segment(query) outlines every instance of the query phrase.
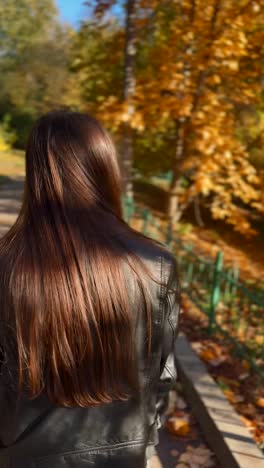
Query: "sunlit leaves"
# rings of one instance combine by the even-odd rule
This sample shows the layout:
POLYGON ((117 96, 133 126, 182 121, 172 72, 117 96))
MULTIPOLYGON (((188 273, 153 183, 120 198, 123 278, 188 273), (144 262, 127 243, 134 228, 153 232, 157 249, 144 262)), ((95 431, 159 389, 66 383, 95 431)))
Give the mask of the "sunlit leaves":
MULTIPOLYGON (((188 182, 184 194, 179 187, 180 202, 184 204, 199 194, 210 206, 213 217, 223 219, 245 234, 253 233, 249 219, 250 209, 263 215, 263 188, 262 173, 252 165, 252 151, 248 144, 249 139, 240 138, 238 130, 240 109, 262 107, 264 63, 264 0, 190 0, 174 1, 138 0, 136 13, 137 43, 136 88, 128 102, 123 103, 121 93, 122 86, 123 46, 122 25, 116 25, 116 31, 109 34, 109 26, 92 35, 98 39, 95 48, 87 45, 93 38, 83 35, 80 50, 87 50, 79 59, 78 72, 81 77, 80 85, 88 107, 96 110, 97 115, 104 120, 108 127, 117 132, 121 130, 124 123, 134 128, 136 149, 144 160, 143 168, 150 174, 152 165, 158 168, 155 150, 142 154, 137 145, 137 141, 146 142, 148 137, 154 148, 167 149, 166 133, 170 135, 171 150, 160 154, 160 169, 165 158, 179 176, 184 176, 188 182), (171 161, 172 152, 176 155, 179 139, 183 151, 180 161, 171 161), (110 38, 111 34, 120 46, 115 46, 110 38), (100 49, 100 41, 106 45, 100 49), (164 145, 160 145, 160 139, 164 140, 164 145), (157 143, 153 140, 156 132, 157 143)), ((115 3, 111 0, 94 2, 103 13, 115 3)))

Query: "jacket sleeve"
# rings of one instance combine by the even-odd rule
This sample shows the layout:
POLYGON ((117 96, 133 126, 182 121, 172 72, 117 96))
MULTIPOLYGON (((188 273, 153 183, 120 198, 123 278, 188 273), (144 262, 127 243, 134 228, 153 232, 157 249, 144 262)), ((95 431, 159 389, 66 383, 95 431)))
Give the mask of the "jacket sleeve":
POLYGON ((168 269, 167 284, 163 295, 164 307, 164 322, 162 344, 162 350, 160 368, 160 377, 158 385, 157 406, 157 413, 162 413, 167 406, 168 400, 169 392, 173 387, 176 381, 177 374, 176 371, 174 354, 175 342, 177 336, 178 330, 180 304, 179 281, 175 257, 171 257, 170 263, 167 267, 168 269))
POLYGON ((170 262, 165 263, 167 272, 166 277, 166 288, 163 287, 163 293, 161 297, 163 304, 164 317, 163 326, 161 358, 160 363, 160 375, 157 388, 156 397, 156 414, 155 423, 152 428, 146 453, 147 459, 150 459, 156 452, 155 446, 159 443, 158 430, 161 425, 160 417, 167 407, 169 396, 169 392, 173 387, 176 381, 176 371, 174 354, 175 342, 177 336, 179 319, 180 303, 179 280, 177 269, 176 261, 174 257, 170 255, 170 262))

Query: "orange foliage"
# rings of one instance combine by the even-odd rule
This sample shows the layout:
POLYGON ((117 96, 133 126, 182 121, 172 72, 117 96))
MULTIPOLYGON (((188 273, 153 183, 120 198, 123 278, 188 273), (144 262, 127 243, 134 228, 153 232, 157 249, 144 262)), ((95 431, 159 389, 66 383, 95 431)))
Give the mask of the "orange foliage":
MULTIPOLYGON (((263 74, 264 10, 264 0, 184 0, 180 2, 174 2, 151 0, 139 0, 136 19, 138 40, 145 49, 145 65, 137 70, 135 94, 128 101, 122 102, 116 95, 106 98, 100 108, 100 115, 110 127, 116 130, 121 127, 123 122, 129 123, 138 133, 150 128, 164 134, 174 125, 176 145, 181 144, 181 154, 176 154, 173 170, 177 176, 174 181, 184 174, 188 181, 188 186, 182 195, 180 184, 176 190, 182 204, 194 199, 198 194, 210 200, 210 207, 213 217, 223 219, 232 224, 238 231, 249 235, 254 233, 248 218, 248 209, 264 214, 263 174, 258 173, 250 161, 248 151, 237 135, 237 114, 240 109, 252 105, 262 105, 263 83, 260 78, 263 74)), ((103 6, 115 3, 98 0, 97 4, 103 6)))

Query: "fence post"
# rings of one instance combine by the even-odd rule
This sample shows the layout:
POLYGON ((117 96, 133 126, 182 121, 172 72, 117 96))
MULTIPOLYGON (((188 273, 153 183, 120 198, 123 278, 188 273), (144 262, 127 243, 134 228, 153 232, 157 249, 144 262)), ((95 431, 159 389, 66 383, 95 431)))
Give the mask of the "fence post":
POLYGON ((168 223, 166 237, 166 243, 169 247, 171 243, 173 238, 173 232, 172 223, 170 220, 168 223))
POLYGON ((127 197, 126 201, 127 207, 126 219, 127 223, 129 223, 134 214, 135 209, 134 205, 134 201, 132 197, 127 197))
POLYGON ((231 304, 232 306, 235 297, 237 293, 237 284, 239 280, 239 267, 236 262, 235 262, 233 266, 232 277, 233 281, 237 282, 236 283, 231 285, 231 304))
POLYGON ((124 195, 123 197, 122 195, 122 209, 124 220, 127 222, 129 222, 130 213, 131 199, 124 195))
POLYGON ((149 210, 145 208, 143 211, 143 228, 142 230, 144 235, 148 235, 148 224, 151 217, 151 214, 149 210))
POLYGON ((221 277, 220 273, 221 274, 223 263, 223 252, 219 251, 217 254, 214 266, 214 271, 212 288, 210 304, 209 315, 209 333, 212 333, 214 329, 215 323, 215 315, 217 306, 219 302, 221 291, 220 285, 221 277))

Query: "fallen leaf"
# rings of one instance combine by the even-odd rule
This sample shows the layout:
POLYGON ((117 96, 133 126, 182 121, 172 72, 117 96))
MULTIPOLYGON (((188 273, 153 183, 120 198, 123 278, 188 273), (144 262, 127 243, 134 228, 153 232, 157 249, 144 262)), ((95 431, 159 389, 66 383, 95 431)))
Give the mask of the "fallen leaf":
POLYGON ((192 342, 192 348, 199 354, 201 353, 203 345, 201 344, 203 343, 197 342, 192 342))
POLYGON ((170 452, 170 453, 173 457, 177 457, 179 455, 179 451, 175 449, 172 449, 170 452))
POLYGON ((186 449, 186 451, 194 452, 192 451, 194 451, 194 447, 189 445, 188 445, 186 449))
POLYGON ((216 465, 215 464, 214 460, 210 459, 212 460, 207 460, 209 461, 205 463, 204 468, 212 468, 216 465))
POLYGON ((213 367, 217 367, 225 361, 226 361, 226 357, 224 356, 220 356, 220 357, 209 361, 209 362, 213 367))
POLYGON ((185 464, 189 464, 191 462, 192 458, 192 454, 189 453, 191 452, 186 452, 182 454, 181 455, 179 459, 179 461, 185 463, 185 464))
POLYGON ((252 421, 247 418, 243 416, 241 416, 241 418, 242 422, 248 427, 251 428, 252 426, 252 421))
POLYGON ((239 380, 242 381, 249 377, 249 373, 247 372, 243 372, 243 373, 239 375, 239 380))
POLYGON ((209 349, 205 349, 201 351, 200 354, 201 359, 202 359, 209 362, 214 360, 218 358, 217 357, 214 351, 209 349))
POLYGON ((255 342, 259 345, 263 345, 264 343, 264 336, 255 336, 255 342))
POLYGON ((240 395, 234 395, 234 399, 233 402, 236 403, 241 403, 245 401, 245 400, 244 396, 240 395))
POLYGON ((228 389, 224 389, 223 391, 226 396, 228 399, 232 404, 236 404, 241 403, 245 401, 244 397, 241 395, 236 395, 232 390, 228 389))
POLYGON ((212 453, 210 450, 203 446, 198 447, 194 447, 188 446, 187 451, 180 456, 179 460, 181 463, 185 463, 189 468, 199 468, 203 467, 208 466, 208 467, 213 466, 212 461, 212 453))
POLYGON ((245 403, 245 404, 242 403, 239 408, 239 409, 246 418, 250 418, 252 419, 256 417, 256 408, 253 404, 249 403, 245 403))
POLYGON ((198 465, 203 466, 210 460, 211 456, 210 454, 203 455, 193 454, 192 457, 192 462, 197 464, 198 465))
POLYGON ((250 365, 248 361, 246 360, 242 360, 242 365, 244 369, 249 370, 250 369, 250 365))
POLYGON ((226 377, 221 376, 221 382, 222 382, 229 386, 234 387, 239 387, 240 385, 241 384, 237 381, 226 377))
POLYGON ((231 403, 234 403, 234 399, 235 395, 233 391, 229 389, 223 389, 223 392, 228 399, 231 403))
POLYGON ((168 430, 172 433, 179 436, 186 436, 190 431, 190 427, 189 422, 183 419, 180 419, 176 417, 171 417, 167 422, 167 424, 166 425, 168 430))
POLYGON ((195 452, 198 454, 210 456, 213 455, 213 454, 210 449, 209 449, 204 446, 200 446, 196 448, 195 447, 195 452))
POLYGON ((260 398, 256 401, 256 405, 261 408, 264 408, 264 398, 260 398))

